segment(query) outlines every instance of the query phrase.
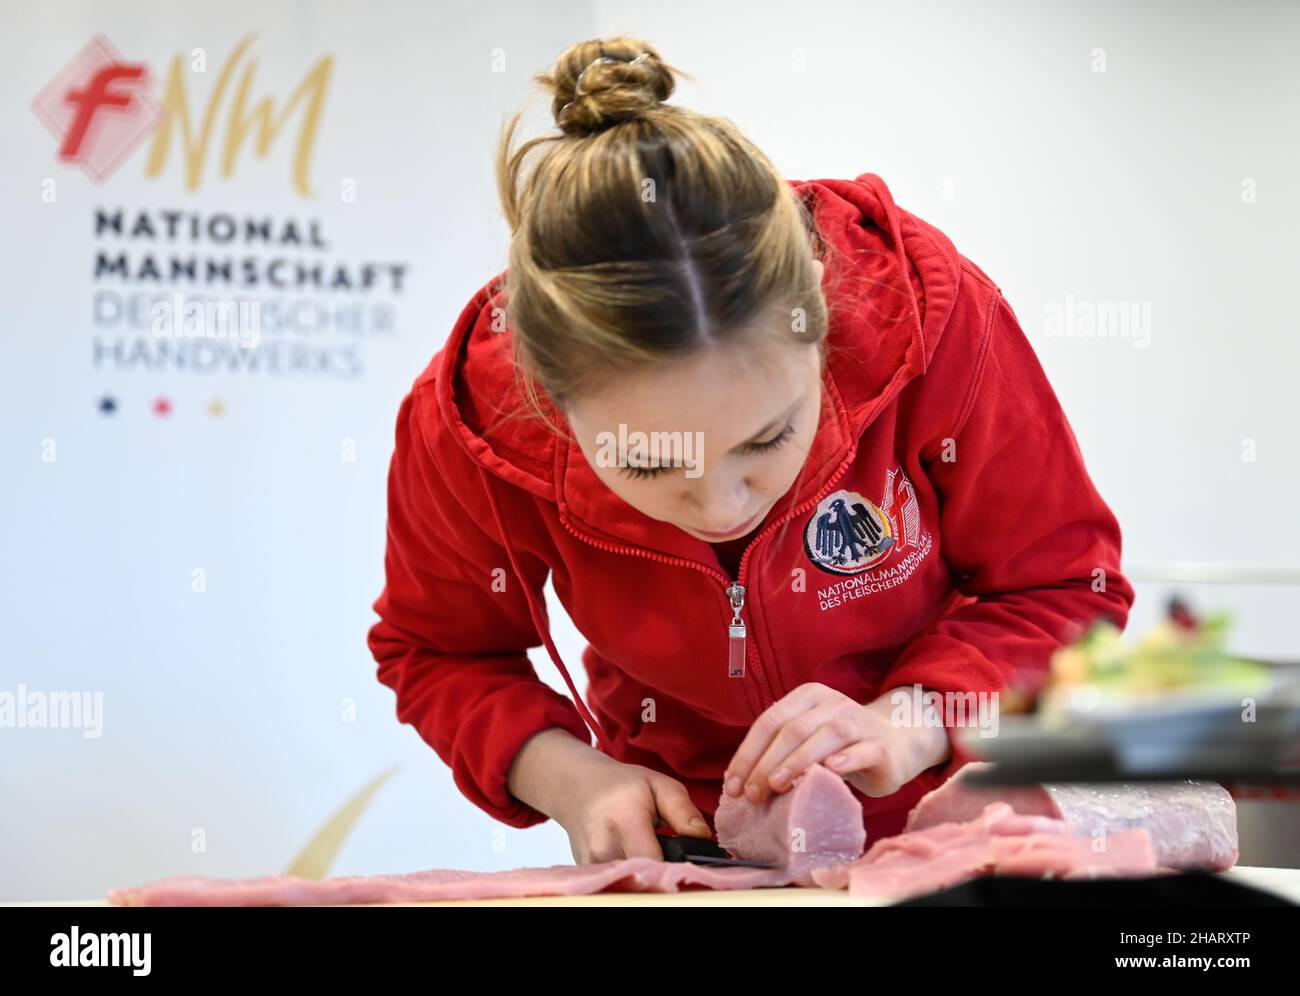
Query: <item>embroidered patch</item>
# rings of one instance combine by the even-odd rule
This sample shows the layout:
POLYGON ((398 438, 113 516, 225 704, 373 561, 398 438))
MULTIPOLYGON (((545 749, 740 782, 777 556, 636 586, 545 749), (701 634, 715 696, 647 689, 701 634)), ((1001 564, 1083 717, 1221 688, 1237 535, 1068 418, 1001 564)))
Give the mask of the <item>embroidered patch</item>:
POLYGON ((918 542, 920 532, 919 511, 914 487, 900 467, 887 472, 882 500, 878 505, 857 491, 842 489, 825 496, 812 512, 805 526, 804 540, 806 553, 813 564, 827 573, 843 576, 858 574, 883 564, 896 551, 918 542))

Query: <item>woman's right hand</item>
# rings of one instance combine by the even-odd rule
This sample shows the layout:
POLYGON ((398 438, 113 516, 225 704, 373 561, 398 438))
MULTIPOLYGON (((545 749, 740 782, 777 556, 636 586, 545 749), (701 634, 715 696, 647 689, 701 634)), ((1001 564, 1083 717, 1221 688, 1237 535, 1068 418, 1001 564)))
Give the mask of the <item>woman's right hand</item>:
POLYGON ((578 741, 565 731, 551 728, 529 741, 512 768, 511 793, 554 819, 567 831, 576 864, 604 862, 629 857, 664 858, 655 833, 660 832, 707 838, 711 835, 701 813, 691 800, 685 786, 673 778, 643 766, 619 762, 578 741))

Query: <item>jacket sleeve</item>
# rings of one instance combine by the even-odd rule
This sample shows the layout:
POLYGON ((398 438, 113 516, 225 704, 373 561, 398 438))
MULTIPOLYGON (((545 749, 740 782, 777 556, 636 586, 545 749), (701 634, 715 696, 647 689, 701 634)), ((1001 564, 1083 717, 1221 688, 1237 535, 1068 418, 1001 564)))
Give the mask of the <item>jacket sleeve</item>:
MULTIPOLYGON (((455 784, 469 800, 508 826, 527 827, 546 821, 546 815, 507 793, 507 772, 518 750, 533 734, 550 727, 562 727, 587 744, 591 736, 572 702, 540 681, 525 652, 541 642, 506 552, 492 530, 486 497, 475 514, 464 507, 447 485, 448 474, 478 479, 468 455, 448 444, 440 461, 420 426, 420 404, 434 404, 432 384, 417 385, 400 406, 388 479, 388 510, 384 590, 373 606, 380 619, 368 632, 368 645, 378 665, 378 679, 396 692, 396 718, 412 726, 451 768, 455 784), (454 458, 465 466, 448 466, 454 458)), ((539 596, 548 568, 539 560, 516 548, 516 555, 539 596)))
MULTIPOLYGON (((1059 402, 1013 312, 1000 292, 995 292, 984 334, 974 353, 975 374, 947 440, 937 440, 926 470, 939 495, 941 549, 965 602, 928 626, 900 655, 882 687, 916 686, 939 692, 993 692, 1016 686, 1033 693, 1047 676, 1051 652, 1078 637, 1091 622, 1104 617, 1123 628, 1133 601, 1133 588, 1120 572, 1121 538, 1118 523, 1088 475, 1077 441, 1059 402)), ((951 758, 918 776, 926 787, 935 787, 973 757, 961 748, 950 727, 951 758)))

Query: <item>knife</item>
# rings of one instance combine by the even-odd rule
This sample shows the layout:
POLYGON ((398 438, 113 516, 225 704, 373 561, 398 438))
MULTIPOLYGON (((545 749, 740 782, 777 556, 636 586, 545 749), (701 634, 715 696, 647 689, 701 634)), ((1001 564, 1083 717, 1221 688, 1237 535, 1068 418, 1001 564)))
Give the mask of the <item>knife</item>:
POLYGON ((664 855, 664 860, 670 862, 687 862, 701 865, 767 868, 777 868, 776 863, 734 858, 724 849, 713 840, 677 835, 656 834, 664 855))

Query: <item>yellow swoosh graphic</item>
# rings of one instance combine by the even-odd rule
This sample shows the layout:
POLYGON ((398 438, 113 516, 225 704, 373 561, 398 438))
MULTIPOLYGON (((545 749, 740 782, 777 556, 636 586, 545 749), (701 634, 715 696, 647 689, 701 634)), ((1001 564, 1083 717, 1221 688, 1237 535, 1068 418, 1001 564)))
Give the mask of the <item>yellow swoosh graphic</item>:
POLYGON ((316 880, 327 877, 332 864, 355 824, 381 786, 399 770, 399 766, 394 765, 371 780, 343 804, 314 835, 300 851, 284 874, 316 880))

